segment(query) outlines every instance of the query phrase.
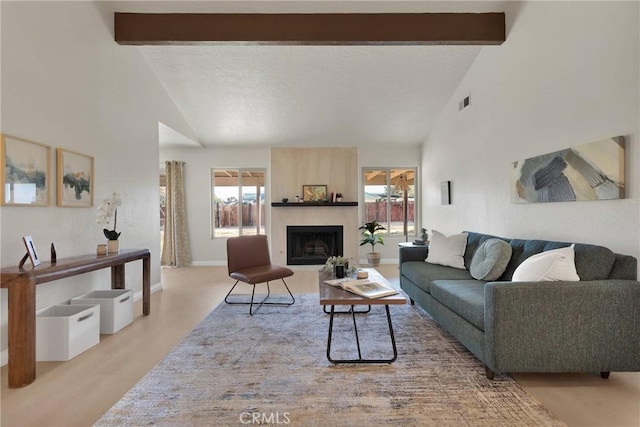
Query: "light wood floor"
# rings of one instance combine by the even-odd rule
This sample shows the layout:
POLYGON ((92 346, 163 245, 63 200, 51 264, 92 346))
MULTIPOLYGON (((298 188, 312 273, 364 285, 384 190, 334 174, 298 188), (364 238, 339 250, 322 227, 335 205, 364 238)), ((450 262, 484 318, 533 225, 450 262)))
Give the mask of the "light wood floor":
MULTIPOLYGON (((2 367, 1 410, 0 420, 3 427, 21 426, 90 426, 205 317, 214 308, 221 302, 233 282, 226 276, 226 267, 191 267, 178 269, 162 269, 163 290, 152 295, 151 316, 142 317, 140 301, 135 304, 136 318, 134 323, 113 335, 102 335, 100 344, 68 362, 38 362, 37 367, 37 380, 29 386, 19 389, 7 389, 7 367, 2 367)), ((596 375, 582 374, 559 375, 521 374, 513 376, 520 384, 560 418, 571 426, 640 426, 640 373, 612 373, 607 381, 596 375)), ((287 281, 294 293, 317 292, 316 268, 304 267, 287 281)), ((379 271, 388 278, 397 280, 397 265, 380 266, 379 271)))

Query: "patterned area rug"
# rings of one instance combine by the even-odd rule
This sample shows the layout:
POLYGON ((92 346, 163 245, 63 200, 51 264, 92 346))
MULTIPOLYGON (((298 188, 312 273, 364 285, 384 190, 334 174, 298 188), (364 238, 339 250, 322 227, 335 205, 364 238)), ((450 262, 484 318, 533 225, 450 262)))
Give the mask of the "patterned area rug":
MULTIPOLYGON (((249 316, 247 306, 221 304, 215 310, 97 422, 97 426, 150 425, 173 426, 228 426, 254 424, 305 426, 426 426, 560 426, 564 425, 507 375, 497 376, 493 382, 486 379, 483 365, 418 307, 410 306, 390 306, 399 356, 394 364, 355 365, 333 365, 325 358, 329 316, 324 314, 317 295, 298 295, 293 307, 263 306, 253 316, 249 316)), ((363 358, 390 358, 392 354, 384 306, 374 306, 369 314, 358 314, 357 318, 363 358)), ((332 358, 357 358, 351 315, 339 315, 334 322, 332 358)))

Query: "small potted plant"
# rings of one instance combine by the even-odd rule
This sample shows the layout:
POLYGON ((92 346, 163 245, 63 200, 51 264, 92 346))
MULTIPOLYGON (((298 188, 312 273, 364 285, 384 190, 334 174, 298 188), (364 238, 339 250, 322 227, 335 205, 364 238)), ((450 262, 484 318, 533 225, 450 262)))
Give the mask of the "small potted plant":
POLYGON ((371 252, 367 254, 367 258, 369 265, 376 266, 380 264, 380 254, 375 252, 375 246, 377 243, 384 245, 383 234, 377 232, 385 230, 387 229, 381 225, 375 220, 363 224, 360 228, 362 237, 360 242, 360 246, 370 244, 372 248, 371 252))
POLYGON ((343 256, 330 256, 327 260, 324 266, 322 267, 321 272, 327 273, 335 276, 336 266, 339 265, 343 265, 347 271, 349 267, 349 259, 343 256))
POLYGON ((117 209, 121 204, 120 196, 116 193, 112 193, 110 197, 104 199, 102 204, 98 209, 98 215, 97 222, 103 224, 109 224, 111 219, 113 216, 113 229, 111 230, 104 228, 103 233, 107 240, 107 248, 110 253, 119 251, 119 244, 118 239, 122 233, 116 231, 117 219, 117 209))

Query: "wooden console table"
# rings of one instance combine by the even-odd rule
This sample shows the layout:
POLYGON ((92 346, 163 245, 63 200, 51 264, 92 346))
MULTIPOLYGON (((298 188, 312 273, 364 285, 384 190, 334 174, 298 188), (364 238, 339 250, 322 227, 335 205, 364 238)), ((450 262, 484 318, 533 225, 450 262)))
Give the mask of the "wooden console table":
POLYGON ((122 250, 114 254, 101 255, 91 254, 59 259, 54 265, 46 261, 34 268, 7 267, 1 269, 1 288, 8 288, 8 380, 10 388, 18 388, 34 382, 36 374, 36 285, 110 267, 111 271, 111 289, 123 289, 125 285, 125 263, 142 259, 142 267, 143 315, 150 315, 150 253, 148 249, 122 250))

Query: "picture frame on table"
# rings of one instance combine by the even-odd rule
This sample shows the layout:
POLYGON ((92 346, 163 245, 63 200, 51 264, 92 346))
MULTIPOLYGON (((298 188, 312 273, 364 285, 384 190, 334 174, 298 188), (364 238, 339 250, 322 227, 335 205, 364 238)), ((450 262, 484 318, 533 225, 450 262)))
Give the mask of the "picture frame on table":
POLYGON ((27 253, 21 262, 20 267, 25 263, 27 254, 34 268, 35 267, 38 266, 41 262, 31 235, 23 236, 23 241, 27 250, 27 253))
POLYGON ((0 204, 7 206, 46 206, 50 204, 51 173, 50 169, 51 157, 51 148, 43 144, 6 134, 0 134, 0 204))
POLYGON ((87 155, 69 150, 57 148, 57 205, 65 207, 93 207, 94 169, 94 158, 87 155))
POLYGON ((307 202, 314 201, 323 201, 327 200, 327 185, 303 185, 303 201, 307 202))

